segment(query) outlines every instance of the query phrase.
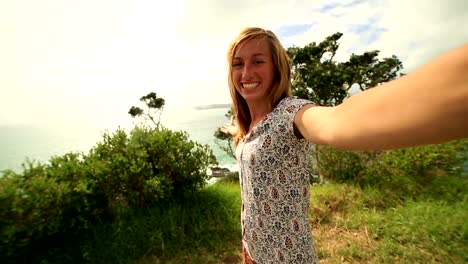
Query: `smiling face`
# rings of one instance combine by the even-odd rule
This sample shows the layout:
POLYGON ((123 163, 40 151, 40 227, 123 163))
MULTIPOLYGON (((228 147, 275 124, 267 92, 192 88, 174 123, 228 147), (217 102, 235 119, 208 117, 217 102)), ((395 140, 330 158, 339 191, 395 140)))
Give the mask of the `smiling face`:
POLYGON ((235 39, 230 43, 227 54, 228 69, 228 82, 229 90, 232 100, 232 109, 238 125, 238 133, 234 140, 234 146, 248 133, 252 120, 252 111, 253 109, 256 113, 270 111, 279 103, 281 99, 291 96, 290 68, 287 54, 276 35, 271 31, 256 27, 249 27, 243 29, 235 39))
POLYGON ((232 81, 237 91, 249 104, 253 103, 258 104, 267 104, 270 102, 266 95, 273 85, 274 73, 274 65, 270 48, 267 41, 263 38, 253 38, 239 44, 235 51, 232 59, 231 72, 232 81))

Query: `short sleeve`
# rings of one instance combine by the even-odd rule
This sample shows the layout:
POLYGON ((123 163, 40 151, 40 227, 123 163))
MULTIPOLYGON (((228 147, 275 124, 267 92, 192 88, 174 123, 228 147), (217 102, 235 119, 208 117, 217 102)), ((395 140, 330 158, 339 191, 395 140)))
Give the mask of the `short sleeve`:
POLYGON ((313 102, 309 100, 303 99, 297 98, 299 97, 291 96, 293 97, 288 97, 282 100, 279 104, 276 109, 277 113, 280 117, 282 123, 287 127, 288 131, 289 132, 293 134, 294 132, 293 125, 294 119, 297 113, 300 109, 306 105, 311 104, 313 104, 313 102))

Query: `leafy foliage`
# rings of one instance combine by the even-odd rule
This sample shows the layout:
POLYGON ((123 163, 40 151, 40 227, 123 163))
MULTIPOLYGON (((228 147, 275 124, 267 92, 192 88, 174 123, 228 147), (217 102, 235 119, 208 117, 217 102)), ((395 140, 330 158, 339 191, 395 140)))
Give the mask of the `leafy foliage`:
POLYGON ((464 170, 463 166, 467 159, 468 151, 468 140, 460 140, 442 144, 423 146, 411 148, 387 151, 371 152, 342 151, 327 147, 322 147, 318 149, 319 162, 314 167, 315 172, 323 178, 338 182, 345 182, 359 185, 362 187, 372 186, 385 193, 387 197, 396 200, 400 197, 409 198, 418 196, 428 186, 438 178, 447 175, 458 175, 462 174, 464 170))
MULTIPOLYGON (((52 249, 48 245, 52 238, 65 234, 70 237, 82 235, 93 224, 118 217, 120 212, 129 208, 147 208, 151 205, 171 200, 178 201, 204 187, 207 181, 207 170, 209 166, 217 165, 216 159, 208 145, 204 145, 191 141, 186 132, 168 130, 155 121, 156 127, 137 126, 128 133, 121 129, 111 133, 105 132, 101 141, 86 155, 79 153, 68 153, 62 156, 52 157, 47 164, 29 162, 23 166, 24 170, 22 175, 8 170, 0 179, 0 255, 11 260, 19 260, 30 253, 43 249, 48 252, 52 249)), ((149 110, 160 110, 164 104, 164 100, 155 96, 154 92, 141 99, 147 104, 149 110)), ((154 117, 148 114, 148 119, 154 122, 154 117)))
POLYGON ((163 98, 157 97, 157 93, 151 92, 150 93, 140 98, 140 101, 144 103, 147 108, 146 112, 142 109, 133 105, 128 112, 133 118, 140 116, 143 116, 145 120, 148 120, 158 127, 160 126, 160 118, 163 108, 165 104, 165 100, 163 98), (157 119, 155 119, 155 114, 159 114, 157 119))
POLYGON ((48 165, 36 164, 29 162, 25 165, 23 174, 17 174, 10 170, 0 179, 0 238, 0 255, 13 258, 17 258, 27 254, 29 249, 42 246, 51 237, 56 237, 60 234, 67 233, 70 238, 77 236, 81 231, 86 229, 92 223, 105 217, 103 210, 107 204, 98 198, 99 194, 90 192, 87 178, 84 174, 85 170, 79 167, 81 162, 78 158, 79 154, 70 153, 60 157, 53 157, 48 165))
POLYGON ((400 76, 399 72, 403 67, 401 61, 395 56, 378 60, 379 51, 376 50, 367 52, 360 55, 352 54, 347 62, 337 62, 333 60, 339 47, 339 40, 343 34, 339 32, 327 37, 323 42, 317 43, 313 42, 303 47, 293 47, 286 49, 290 60, 292 72, 292 90, 293 94, 301 98, 310 100, 318 105, 329 106, 340 104, 344 99, 350 95, 349 91, 354 84, 359 86, 361 90, 371 88, 400 76))
MULTIPOLYGON (((236 159, 235 152, 233 148, 233 137, 221 131, 221 128, 217 128, 217 129, 214 133, 215 140, 215 144, 226 153, 227 153, 230 158, 236 159)), ((231 108, 225 115, 226 118, 231 120, 234 118, 233 115, 231 108)))

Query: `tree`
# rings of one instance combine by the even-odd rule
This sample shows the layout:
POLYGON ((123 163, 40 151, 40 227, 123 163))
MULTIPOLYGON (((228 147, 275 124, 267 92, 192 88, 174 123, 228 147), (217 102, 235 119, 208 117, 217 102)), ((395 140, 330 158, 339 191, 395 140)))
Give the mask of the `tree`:
POLYGON ((160 126, 160 119, 161 115, 165 102, 164 98, 157 97, 156 93, 152 92, 140 98, 140 101, 144 102, 147 107, 147 111, 145 113, 143 109, 142 109, 138 107, 132 106, 128 112, 133 118, 137 117, 138 116, 144 116, 145 119, 150 121, 158 127, 160 126), (155 119, 155 114, 159 114, 156 121, 155 119))
MULTIPOLYGON (((136 152, 138 157, 143 157, 145 164, 149 169, 153 178, 145 183, 151 191, 152 195, 157 192, 168 192, 164 186, 169 186, 172 193, 171 196, 178 194, 182 195, 187 191, 192 191, 205 185, 208 176, 206 173, 208 167, 218 164, 216 159, 210 147, 190 140, 187 132, 183 131, 173 131, 160 124, 160 119, 165 101, 163 98, 157 97, 156 93, 152 92, 142 97, 141 96, 140 101, 144 102, 147 108, 146 112, 138 107, 132 106, 128 112, 132 117, 143 116, 147 121, 151 121, 156 127, 150 128, 145 124, 142 126, 137 126, 130 132, 130 139, 129 148, 136 152), (156 120, 155 114, 159 114, 156 120)), ((143 186, 141 183, 139 186, 139 193, 145 193, 143 186)), ((143 170, 145 166, 139 165, 137 170, 143 170)), ((114 149, 114 146, 108 144, 110 149, 114 149)), ((113 137, 118 138, 119 134, 113 137)))
MULTIPOLYGON (((222 150, 227 153, 230 158, 236 159, 235 152, 233 148, 233 137, 221 131, 221 128, 217 128, 217 129, 214 134, 215 140, 215 144, 222 150), (226 144, 222 143, 227 140, 226 144)), ((225 117, 232 120, 233 116, 232 110, 230 109, 225 115, 225 117)))
MULTIPOLYGON (((395 55, 380 60, 378 59, 379 51, 375 50, 366 52, 360 55, 352 54, 347 62, 337 62, 333 60, 339 47, 339 41, 343 34, 339 32, 337 32, 318 44, 313 42, 303 47, 292 47, 287 49, 288 56, 290 59, 292 79, 292 94, 301 98, 310 100, 318 105, 325 106, 333 106, 342 103, 344 99, 350 96, 350 90, 353 86, 357 85, 361 91, 372 88, 376 86, 396 78, 402 75, 399 71, 403 68, 402 63, 395 55)), ((323 163, 330 159, 330 155, 335 155, 332 150, 315 146, 312 154, 314 157, 312 167, 313 174, 321 178, 320 168, 323 167, 323 163)), ((347 164, 353 161, 345 158, 358 154, 341 152, 340 159, 347 164)), ((368 157, 374 157, 377 153, 368 153, 368 157)), ((348 164, 352 167, 356 164, 348 164)))
POLYGON ((403 67, 401 61, 394 55, 388 58, 378 59, 379 51, 377 50, 366 52, 360 55, 352 54, 347 62, 337 62, 333 60, 339 47, 338 41, 342 37, 342 33, 337 32, 318 44, 313 42, 301 48, 294 46, 286 50, 290 59, 292 79, 292 89, 293 95, 310 100, 318 105, 327 106, 339 105, 344 99, 350 95, 349 91, 354 84, 358 85, 361 90, 368 89, 401 76, 399 72, 403 67))

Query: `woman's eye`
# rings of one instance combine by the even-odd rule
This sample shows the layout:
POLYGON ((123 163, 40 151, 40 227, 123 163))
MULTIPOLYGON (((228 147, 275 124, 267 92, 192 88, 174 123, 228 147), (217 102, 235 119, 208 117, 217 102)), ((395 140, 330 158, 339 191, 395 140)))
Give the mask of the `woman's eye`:
POLYGON ((233 63, 232 65, 233 69, 234 67, 237 68, 242 66, 242 63, 240 62, 235 62, 237 63, 233 63))
POLYGON ((255 64, 261 64, 265 62, 261 60, 257 60, 256 62, 255 60, 255 64))

